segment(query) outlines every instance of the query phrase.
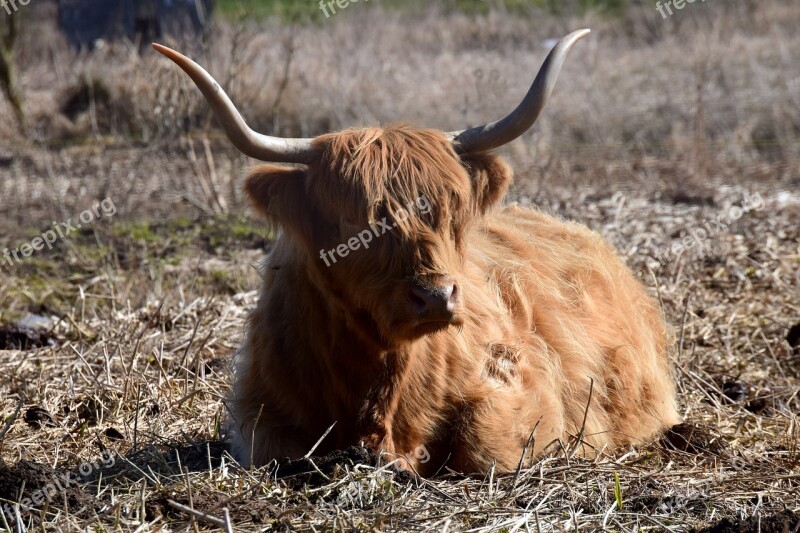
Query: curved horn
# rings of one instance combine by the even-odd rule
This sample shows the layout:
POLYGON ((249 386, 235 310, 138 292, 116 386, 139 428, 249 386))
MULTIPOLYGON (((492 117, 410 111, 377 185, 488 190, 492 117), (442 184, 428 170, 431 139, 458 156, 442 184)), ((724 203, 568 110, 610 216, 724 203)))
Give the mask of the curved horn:
POLYGON ((463 154, 490 150, 506 144, 519 137, 533 125, 546 103, 552 91, 565 59, 573 45, 591 32, 587 28, 571 33, 562 39, 551 51, 542 66, 527 94, 517 108, 504 118, 486 125, 478 126, 448 134, 458 152, 463 154))
POLYGON ((308 163, 313 152, 311 139, 288 139, 263 135, 252 130, 246 123, 230 99, 210 74, 195 62, 183 55, 167 47, 153 43, 153 48, 173 61, 190 76, 207 100, 230 141, 244 154, 263 161, 289 163, 308 163))

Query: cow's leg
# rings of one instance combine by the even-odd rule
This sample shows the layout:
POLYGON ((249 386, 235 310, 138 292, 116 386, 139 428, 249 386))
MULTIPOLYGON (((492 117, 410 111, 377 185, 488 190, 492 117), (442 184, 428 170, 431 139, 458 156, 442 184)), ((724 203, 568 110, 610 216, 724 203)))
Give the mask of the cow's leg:
POLYGON ((559 367, 550 359, 539 354, 547 354, 546 346, 540 344, 538 352, 532 348, 537 345, 532 339, 525 343, 496 343, 489 345, 480 380, 474 382, 455 427, 453 453, 450 463, 454 469, 466 472, 487 472, 494 464, 499 471, 514 471, 521 460, 527 465, 531 457, 541 453, 549 446, 567 437, 564 404, 564 390, 559 367))
POLYGON ((257 428, 253 423, 235 424, 232 433, 231 447, 232 455, 244 466, 263 466, 273 459, 288 457, 294 459, 301 457, 308 451, 300 442, 293 428, 283 428, 272 426, 259 422, 257 428))
POLYGON ((233 455, 241 464, 261 466, 272 460, 287 457, 295 459, 303 456, 308 450, 309 442, 313 442, 299 424, 295 426, 291 421, 298 422, 297 413, 285 413, 280 410, 281 402, 277 400, 253 369, 246 365, 241 365, 237 370, 237 379, 234 385, 230 406, 233 420, 231 424, 232 440, 231 444, 233 455))
POLYGON ((524 465, 529 465, 532 458, 565 437, 563 414, 554 395, 528 392, 527 397, 520 394, 496 395, 476 403, 465 409, 457 429, 449 465, 455 470, 470 473, 486 472, 494 465, 498 471, 514 471, 522 459, 524 465))
POLYGON ((400 424, 402 428, 398 434, 398 413, 405 388, 409 373, 408 357, 403 354, 389 354, 385 359, 379 377, 368 393, 360 410, 357 431, 360 441, 378 453, 386 453, 385 459, 390 460, 398 459, 398 466, 411 470, 418 464, 413 452, 414 446, 422 446, 422 442, 417 436, 409 434, 410 427, 407 421, 400 424))
POLYGON ((390 454, 396 453, 393 436, 392 425, 392 420, 397 409, 397 398, 395 382, 391 379, 389 383, 380 383, 371 389, 360 411, 357 426, 358 441, 378 453, 386 452, 390 454))

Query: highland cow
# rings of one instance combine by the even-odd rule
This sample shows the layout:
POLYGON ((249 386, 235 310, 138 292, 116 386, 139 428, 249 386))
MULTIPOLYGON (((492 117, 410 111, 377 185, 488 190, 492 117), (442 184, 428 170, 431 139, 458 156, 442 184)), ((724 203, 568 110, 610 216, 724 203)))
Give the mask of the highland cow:
POLYGON ((496 122, 452 133, 403 125, 347 130, 310 139, 282 139, 253 132, 212 77, 191 60, 165 47, 153 45, 187 72, 205 95, 231 141, 246 155, 265 161, 299 166, 257 166, 246 180, 246 191, 257 212, 282 229, 264 265, 260 299, 248 322, 245 342, 236 359, 232 400, 234 453, 243 464, 262 465, 275 458, 301 458, 317 445, 317 454, 360 443, 426 476, 446 465, 461 472, 510 471, 558 443, 589 456, 619 445, 645 443, 679 420, 667 352, 669 335, 657 305, 604 239, 584 226, 516 206, 500 207, 513 173, 492 150, 518 137, 533 125, 548 98, 568 51, 588 30, 566 36, 551 52, 523 101, 510 115, 496 122), (359 248, 352 239, 380 224, 388 229, 359 248), (422 197, 430 203, 427 211, 407 212, 422 197), (335 262, 323 260, 321 252, 339 249, 335 262), (357 249, 346 251, 341 245, 352 242, 357 249), (418 449, 424 449, 427 461, 419 461, 418 449))

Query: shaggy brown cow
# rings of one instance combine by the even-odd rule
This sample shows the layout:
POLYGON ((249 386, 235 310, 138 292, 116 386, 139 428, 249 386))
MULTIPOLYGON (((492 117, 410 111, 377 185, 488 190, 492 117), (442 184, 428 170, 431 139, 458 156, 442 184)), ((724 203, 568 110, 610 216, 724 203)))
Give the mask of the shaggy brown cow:
POLYGON ((198 65, 173 50, 154 45, 189 74, 204 93, 233 143, 247 155, 266 161, 302 164, 301 169, 268 165, 255 168, 246 180, 246 190, 257 211, 284 230, 264 266, 264 284, 237 362, 232 403, 235 453, 243 463, 263 464, 275 458, 304 456, 334 423, 316 452, 362 443, 425 475, 446 464, 459 471, 509 470, 558 441, 590 454, 607 447, 646 441, 679 420, 667 355, 665 325, 653 300, 605 241, 586 227, 515 206, 498 207, 512 177, 508 165, 487 151, 515 139, 532 125, 544 105, 568 51, 588 30, 569 35, 552 50, 524 101, 508 117, 491 124, 449 134, 404 125, 343 131, 309 139, 281 139, 258 134, 249 129, 219 85, 198 65))

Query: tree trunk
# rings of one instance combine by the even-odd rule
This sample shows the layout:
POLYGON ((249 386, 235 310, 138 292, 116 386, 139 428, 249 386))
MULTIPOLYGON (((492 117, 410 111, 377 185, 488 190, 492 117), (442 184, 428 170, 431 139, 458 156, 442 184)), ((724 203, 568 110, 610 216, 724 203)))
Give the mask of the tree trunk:
POLYGON ((6 23, 1 25, 3 30, 2 35, 2 42, 0 42, 0 85, 2 85, 2 89, 13 109, 20 128, 24 127, 24 114, 21 97, 17 90, 16 83, 16 77, 13 53, 15 43, 17 36, 17 23, 16 18, 12 15, 4 18, 6 23))

